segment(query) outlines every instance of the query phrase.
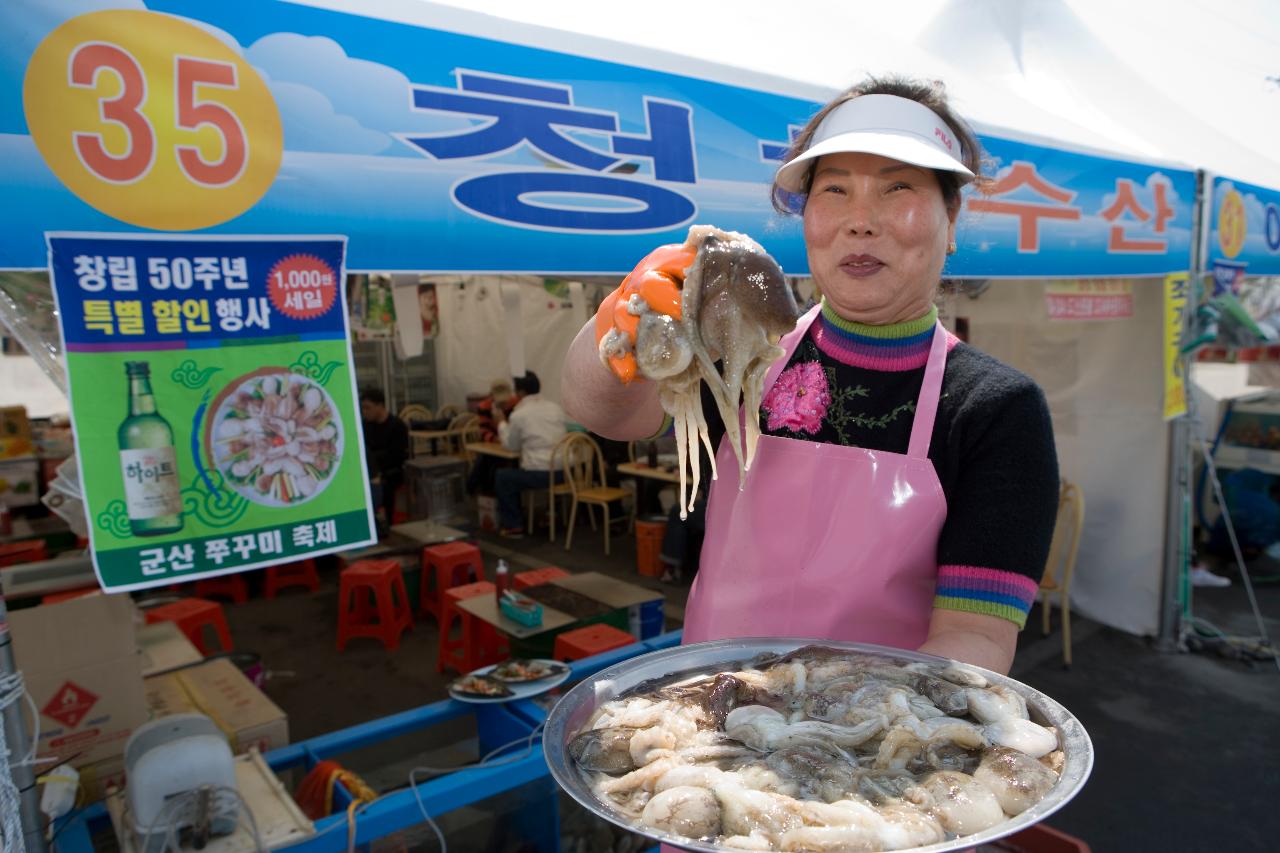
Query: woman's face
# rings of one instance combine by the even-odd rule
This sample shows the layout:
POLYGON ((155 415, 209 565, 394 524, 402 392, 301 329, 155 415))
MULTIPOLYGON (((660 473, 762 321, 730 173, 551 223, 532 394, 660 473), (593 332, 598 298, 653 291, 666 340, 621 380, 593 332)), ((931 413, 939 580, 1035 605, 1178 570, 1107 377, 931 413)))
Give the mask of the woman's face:
POLYGON ((877 155, 862 153, 840 153, 819 157, 803 215, 804 231, 810 270, 829 304, 844 319, 880 326, 915 319, 929 312, 949 244, 955 237, 955 213, 948 210, 933 171, 877 155))

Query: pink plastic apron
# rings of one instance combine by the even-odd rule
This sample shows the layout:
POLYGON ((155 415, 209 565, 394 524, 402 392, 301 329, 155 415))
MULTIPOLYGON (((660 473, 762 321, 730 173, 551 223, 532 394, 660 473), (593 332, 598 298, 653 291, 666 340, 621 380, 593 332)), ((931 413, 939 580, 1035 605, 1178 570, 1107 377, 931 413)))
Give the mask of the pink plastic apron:
MULTIPOLYGON (((688 601, 683 638, 686 643, 738 637, 792 637, 867 642, 914 650, 926 640, 935 591, 937 540, 946 515, 945 497, 928 454, 947 353, 947 335, 939 324, 935 330, 906 455, 763 435, 743 490, 738 489, 737 463, 728 440, 722 441, 717 456, 719 478, 711 489, 700 567, 688 601)), ((786 351, 765 376, 766 392, 772 385, 821 309, 814 307, 780 343, 786 351)))
MULTIPOLYGON (((867 642, 914 650, 926 640, 937 576, 936 552, 938 536, 946 516, 945 497, 928 454, 947 354, 945 329, 936 326, 906 455, 762 435, 743 491, 738 489, 737 461, 726 437, 717 454, 718 479, 710 490, 704 546, 685 614, 683 643, 742 637, 789 637, 867 642)), ((781 342, 786 354, 766 374, 763 390, 768 391, 821 310, 816 305, 781 342)), ((662 843, 662 853, 679 853, 683 849, 662 843)))

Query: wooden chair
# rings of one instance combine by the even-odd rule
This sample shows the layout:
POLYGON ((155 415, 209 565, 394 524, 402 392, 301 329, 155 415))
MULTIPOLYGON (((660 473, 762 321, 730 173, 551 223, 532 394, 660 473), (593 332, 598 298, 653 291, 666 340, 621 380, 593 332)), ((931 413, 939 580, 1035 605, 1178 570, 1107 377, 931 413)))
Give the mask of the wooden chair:
POLYGON ((449 418, 453 418, 464 412, 463 408, 455 404, 447 404, 441 408, 437 414, 437 417, 441 419, 449 418))
MULTIPOLYGON (((575 433, 567 433, 552 450, 547 490, 549 521, 549 541, 555 541, 557 505, 561 497, 572 494, 571 484, 566 481, 555 482, 554 473, 558 466, 562 466, 571 439, 575 433)), ((527 500, 527 532, 531 535, 534 531, 534 520, 537 492, 533 490, 526 490, 527 500)), ((585 453, 586 447, 580 442, 575 445, 579 454, 585 453)))
POLYGON ((447 428, 451 452, 466 460, 470 465, 471 455, 465 450, 465 443, 479 441, 481 433, 478 414, 466 412, 454 415, 447 428))
POLYGON ((410 404, 403 407, 397 416, 411 429, 413 421, 430 421, 434 417, 430 409, 423 405, 419 404, 410 404))
POLYGON ((415 457, 430 452, 431 443, 429 440, 416 438, 412 436, 414 422, 430 421, 434 418, 430 410, 422 404, 410 404, 401 409, 398 416, 410 432, 411 455, 415 457))
POLYGON ((1050 595, 1057 592, 1062 613, 1063 653, 1064 662, 1067 667, 1071 666, 1070 600, 1069 593, 1082 532, 1085 508, 1083 495, 1080 487, 1064 479, 1061 484, 1058 512, 1050 550, 1040 588, 1042 595, 1042 629, 1045 636, 1050 632, 1050 595))
MULTIPOLYGON (((586 433, 570 433, 564 442, 562 464, 565 482, 572 500, 567 527, 565 550, 570 549, 579 504, 601 507, 604 515, 604 540, 606 556, 610 553, 610 504, 630 496, 627 490, 606 485, 603 455, 597 443, 586 433)), ((634 525, 634 507, 632 513, 619 518, 634 525)))

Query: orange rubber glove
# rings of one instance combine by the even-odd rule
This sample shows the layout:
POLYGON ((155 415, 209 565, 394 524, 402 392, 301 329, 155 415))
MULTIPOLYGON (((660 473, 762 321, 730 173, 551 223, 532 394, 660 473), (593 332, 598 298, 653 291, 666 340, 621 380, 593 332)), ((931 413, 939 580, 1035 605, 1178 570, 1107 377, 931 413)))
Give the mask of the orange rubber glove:
POLYGON ((667 244, 659 247, 647 255, 622 282, 620 286, 604 299, 595 316, 597 346, 612 332, 619 337, 625 335, 629 346, 625 351, 607 357, 606 364, 622 382, 629 383, 640 377, 634 353, 639 317, 630 311, 631 296, 637 295, 653 310, 670 316, 677 321, 681 319, 681 290, 686 272, 696 258, 696 248, 681 244, 667 244))

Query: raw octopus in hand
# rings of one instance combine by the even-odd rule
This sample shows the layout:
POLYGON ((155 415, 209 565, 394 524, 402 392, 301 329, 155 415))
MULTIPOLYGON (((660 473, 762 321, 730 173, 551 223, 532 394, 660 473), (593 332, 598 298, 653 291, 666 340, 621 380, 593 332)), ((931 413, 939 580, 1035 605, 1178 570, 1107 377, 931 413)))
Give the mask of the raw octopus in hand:
POLYGON ((600 309, 597 329, 601 360, 626 383, 637 373, 658 382, 660 403, 674 421, 680 471, 681 518, 692 506, 700 480, 697 443, 701 439, 712 460, 712 479, 716 476, 714 456, 701 406, 699 379, 707 383, 724 423, 738 461, 740 485, 754 457, 760 433, 757 414, 763 392, 763 379, 770 365, 784 354, 777 341, 794 328, 800 312, 780 266, 751 237, 700 224, 691 228, 685 244, 663 246, 648 255, 600 309), (745 439, 739 428, 739 401, 745 406, 745 439), (692 472, 692 486, 687 489, 686 469, 692 472))

